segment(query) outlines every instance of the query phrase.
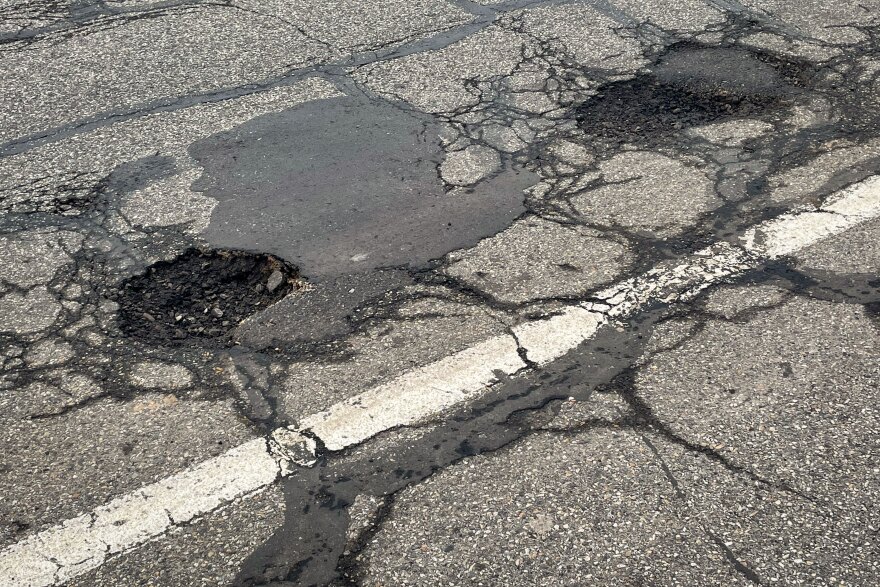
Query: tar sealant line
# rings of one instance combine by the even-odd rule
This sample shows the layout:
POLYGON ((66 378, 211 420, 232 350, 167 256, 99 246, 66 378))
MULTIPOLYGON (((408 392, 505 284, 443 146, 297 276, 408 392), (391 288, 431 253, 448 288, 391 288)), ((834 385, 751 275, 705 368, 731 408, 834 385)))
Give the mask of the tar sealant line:
POLYGON ((269 439, 257 438, 178 474, 124 495, 86 514, 65 521, 0 551, 0 587, 45 587, 62 583, 101 565, 109 558, 160 536, 169 530, 268 486, 298 467, 311 466, 315 461, 316 437, 331 451, 356 445, 379 433, 398 426, 416 424, 478 397, 503 375, 511 375, 529 366, 551 363, 596 334, 603 324, 632 316, 650 304, 686 300, 715 283, 759 266, 767 260, 793 253, 880 215, 880 176, 874 176, 834 194, 820 207, 806 207, 760 224, 748 230, 737 243, 717 243, 679 262, 663 264, 645 273, 608 288, 593 296, 601 302, 573 305, 547 319, 520 324, 510 334, 493 337, 342 402, 302 420, 297 427, 277 429, 269 439))

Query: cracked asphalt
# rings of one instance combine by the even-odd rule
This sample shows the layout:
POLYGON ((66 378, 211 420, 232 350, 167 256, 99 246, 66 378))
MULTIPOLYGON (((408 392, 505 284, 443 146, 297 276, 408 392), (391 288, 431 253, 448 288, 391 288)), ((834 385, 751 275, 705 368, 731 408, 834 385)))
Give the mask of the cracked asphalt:
POLYGON ((619 318, 607 310, 593 336, 544 362, 523 334, 577 306, 608 303, 606 292, 698 256, 708 247, 742 242, 757 225, 809 210, 835 222, 834 198, 880 174, 880 1, 874 0, 349 0, 0 0, 0 425, 0 586, 414 586, 749 585, 870 586, 880 584, 880 214, 866 215, 858 224, 711 278, 691 293, 667 293, 619 318), (48 544, 57 527, 99 526, 101 507, 244 447, 300 425, 316 460, 287 470, 276 458, 266 481, 184 516, 166 508, 153 534, 88 545, 67 541, 37 564, 16 562, 19 544, 48 544), (370 395, 489 342, 506 340, 516 361, 473 390, 448 388, 460 372, 424 385, 425 398, 462 391, 465 399, 411 422, 388 409, 389 426, 341 448, 304 424, 342 404, 368 410, 370 395))

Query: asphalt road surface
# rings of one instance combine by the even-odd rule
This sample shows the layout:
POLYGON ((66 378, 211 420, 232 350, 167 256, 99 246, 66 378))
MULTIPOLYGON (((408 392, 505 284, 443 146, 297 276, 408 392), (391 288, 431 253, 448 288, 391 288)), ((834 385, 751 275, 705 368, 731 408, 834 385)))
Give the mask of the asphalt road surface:
POLYGON ((880 0, 820 0, 0 0, 0 586, 250 586, 872 586, 880 580, 880 0))

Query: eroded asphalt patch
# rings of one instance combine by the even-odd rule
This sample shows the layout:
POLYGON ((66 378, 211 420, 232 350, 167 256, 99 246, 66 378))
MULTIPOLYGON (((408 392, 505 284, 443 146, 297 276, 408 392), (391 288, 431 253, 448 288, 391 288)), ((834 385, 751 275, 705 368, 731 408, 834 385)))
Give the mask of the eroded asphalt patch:
MULTIPOLYGON (((798 206, 816 206, 839 189, 879 173, 877 7, 846 2, 807 17, 784 2, 677 2, 665 13, 634 0, 609 3, 457 3, 379 8, 341 7, 351 19, 382 22, 380 38, 354 26, 344 34, 287 6, 148 4, 137 10, 103 7, 59 21, 56 5, 22 15, 2 33, 3 58, 42 59, 43 43, 76 56, 85 68, 116 43, 122 55, 151 44, 157 26, 202 39, 192 64, 162 64, 172 72, 202 64, 203 78, 136 76, 108 67, 120 94, 102 92, 52 121, 52 94, 28 105, 11 89, 0 98, 16 107, 4 138, 0 287, 3 351, 3 546, 13 545, 61 522, 424 366, 596 295, 603 287, 676 260, 798 206), (237 70, 206 50, 219 29, 241 49, 237 70), (269 58, 285 34, 300 41, 286 69, 269 58), (270 21, 274 36, 247 40, 270 21)), ((341 452, 319 450, 320 464, 184 524, 161 538, 72 574, 69 585, 316 584, 874 584, 878 578, 876 546, 878 337, 878 225, 875 219, 762 267, 684 304, 654 305, 548 365, 501 379, 475 401, 421 426, 392 430, 341 452)))

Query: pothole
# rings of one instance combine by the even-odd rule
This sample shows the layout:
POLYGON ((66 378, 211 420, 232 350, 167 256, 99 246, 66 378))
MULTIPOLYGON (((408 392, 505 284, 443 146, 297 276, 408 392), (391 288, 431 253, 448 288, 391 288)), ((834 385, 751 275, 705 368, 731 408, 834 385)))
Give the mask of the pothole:
POLYGON ((279 300, 295 289, 302 287, 296 268, 274 256, 227 250, 213 250, 205 251, 190 249, 173 260, 157 262, 144 273, 128 279, 122 286, 116 300, 120 305, 118 322, 122 332, 128 336, 165 344, 179 342, 190 337, 203 338, 217 338, 223 336, 246 318, 279 300))
POLYGON ((672 136, 682 129, 737 118, 762 118, 792 104, 803 92, 802 87, 809 76, 804 66, 775 58, 767 54, 730 47, 705 47, 693 45, 680 45, 673 48, 657 62, 650 72, 625 81, 611 83, 577 108, 578 126, 589 136, 602 142, 645 144, 659 141, 672 136))

